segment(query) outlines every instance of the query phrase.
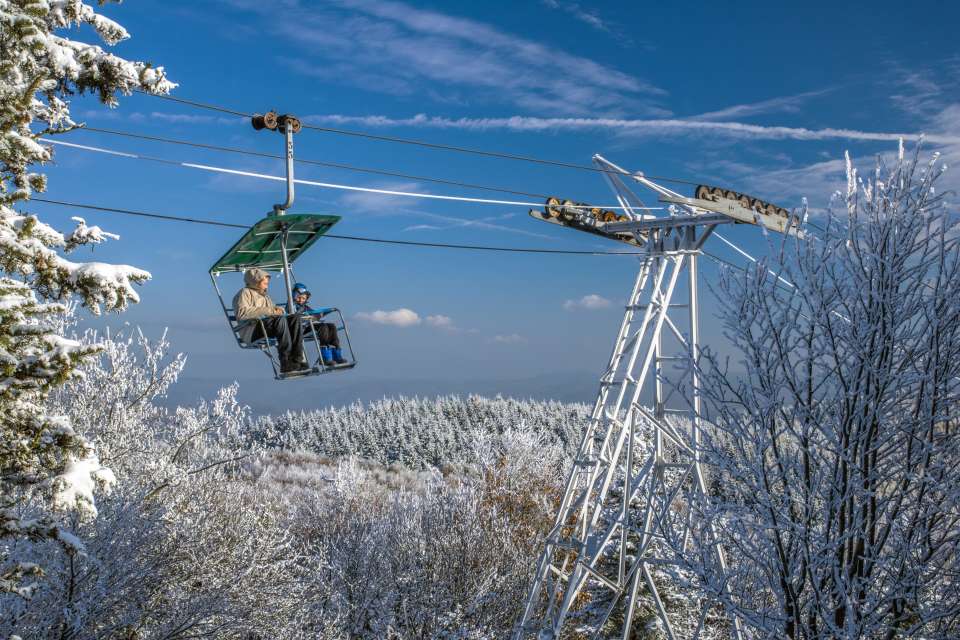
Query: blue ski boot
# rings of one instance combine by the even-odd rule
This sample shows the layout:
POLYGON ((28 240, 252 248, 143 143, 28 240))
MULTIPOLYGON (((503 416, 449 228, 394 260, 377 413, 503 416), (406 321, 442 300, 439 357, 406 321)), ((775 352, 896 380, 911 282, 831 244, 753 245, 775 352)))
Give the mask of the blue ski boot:
POLYGON ((334 362, 338 365, 348 364, 348 362, 343 356, 341 348, 337 347, 332 349, 332 354, 334 362))
POLYGON ((326 346, 321 346, 320 349, 322 362, 325 367, 333 367, 336 363, 334 357, 334 351, 332 347, 326 346))

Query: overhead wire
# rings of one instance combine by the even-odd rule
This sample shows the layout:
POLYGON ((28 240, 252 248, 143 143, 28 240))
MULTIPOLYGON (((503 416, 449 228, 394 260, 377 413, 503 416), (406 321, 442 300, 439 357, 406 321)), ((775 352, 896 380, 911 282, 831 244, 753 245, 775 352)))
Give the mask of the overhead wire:
MULTIPOLYGON (((424 182, 428 182, 452 186, 546 199, 551 196, 544 194, 459 181, 358 166, 342 163, 315 160, 296 157, 294 162, 306 165, 318 166, 424 182)), ((284 160, 282 155, 224 146, 193 142, 170 138, 88 126, 84 125, 70 132, 88 131, 110 135, 183 146, 228 153, 241 154, 256 157, 284 160)))
MULTIPOLYGON (((322 237, 344 240, 383 244, 401 245, 418 247, 486 251, 567 255, 604 256, 643 256, 644 252, 590 251, 488 246, 484 245, 469 245, 450 243, 439 243, 397 240, 348 235, 328 234, 322 237)), ((170 221, 228 228, 249 229, 249 225, 185 216, 179 216, 97 205, 87 204, 44 198, 32 197, 29 201, 95 211, 170 221)), ((718 264, 743 272, 747 272, 746 268, 706 251, 701 252, 718 264)))
MULTIPOLYGON (((558 250, 534 248, 502 247, 481 245, 467 245, 451 243, 438 243, 385 239, 327 233, 323 238, 381 244, 460 250, 537 254, 592 256, 644 256, 644 252, 585 251, 569 250, 558 250)), ((102 212, 154 219, 228 228, 249 229, 248 225, 184 216, 177 216, 129 209, 87 204, 44 198, 33 197, 30 201, 102 212)), ((747 269, 702 249, 704 255, 720 265, 746 273, 747 269)))
MULTIPOLYGON (((508 153, 441 144, 412 139, 313 125, 302 123, 303 128, 314 130, 449 151, 583 170, 602 174, 633 175, 623 171, 616 171, 592 166, 508 153)), ((539 206, 539 203, 527 203, 424 194, 348 186, 310 181, 295 180, 300 183, 330 188, 340 188, 392 195, 419 197, 499 204, 513 204, 525 206, 539 206)), ((194 168, 274 180, 284 180, 280 177, 196 164, 179 162, 76 145, 72 146, 124 156, 163 162, 194 168)), ((173 96, 139 91, 145 95, 189 106, 250 119, 253 114, 217 105, 173 96)), ((700 183, 682 179, 644 174, 644 178, 690 185, 699 185, 700 183)), ((468 188, 479 188, 526 195, 522 192, 498 189, 466 183, 456 185, 468 188)), ((747 259, 756 263, 756 259, 726 239, 720 239, 747 259)), ((214 145, 203 145, 153 137, 159 141, 198 146, 214 149, 214 145)), ((102 132, 120 135, 129 135, 103 129, 102 132)), ((250 153, 276 158, 280 155, 250 153)), ((305 164, 322 164, 317 161, 306 161, 305 164)), ((218 150, 236 152, 227 147, 218 150)), ((610 209, 621 209, 624 207, 603 207, 610 209)), ((438 181, 433 179, 420 177, 428 181, 438 181)), ((789 286, 794 286, 787 281, 783 281, 789 286)), ((367 170, 373 174, 377 170, 367 170)))
MULTIPOLYGON (((632 175, 628 172, 601 168, 592 166, 521 155, 426 142, 419 140, 325 127, 301 123, 304 128, 321 131, 426 147, 436 149, 460 152, 504 159, 515 160, 590 171, 603 174, 632 175)), ((191 100, 169 95, 140 92, 146 95, 193 107, 249 118, 252 114, 213 104, 191 100)), ((702 183, 672 177, 643 174, 644 178, 689 185, 698 186, 702 183)), ((757 260, 722 237, 721 240, 753 262, 757 260)), ((609 209, 623 209, 623 207, 603 207, 609 209)))
MULTIPOLYGON (((361 131, 319 126, 302 122, 302 128, 316 131, 422 147, 437 150, 448 151, 501 159, 601 173, 611 173, 610 170, 582 164, 504 152, 492 151, 460 146, 429 142, 422 140, 377 134, 361 131)), ((254 115, 217 105, 166 95, 142 92, 145 95, 198 108, 249 118, 254 115)), ((678 178, 662 176, 649 176, 645 174, 648 178, 658 180, 696 186, 700 183, 678 178)))
MULTIPOLYGON (((466 245, 462 244, 409 241, 326 233, 323 238, 380 244, 460 250, 536 254, 594 256, 644 256, 645 252, 590 251, 490 246, 486 245, 466 245)), ((29 201, 102 212, 169 221, 227 228, 250 229, 248 225, 184 216, 177 216, 129 209, 87 204, 44 198, 33 197, 29 201)), ((745 273, 748 269, 701 249, 701 253, 718 264, 745 273)), ((786 291, 793 291, 779 285, 774 285, 786 291)))
MULTIPOLYGON (((464 202, 468 203, 534 207, 539 208, 544 206, 542 202, 517 201, 426 193, 368 187, 308 180, 297 178, 293 183, 331 189, 424 199, 464 202)), ((285 177, 261 173, 161 158, 90 145, 84 145, 46 137, 40 139, 41 142, 132 159, 164 163, 194 169, 276 181, 286 181, 285 177)), ((597 208, 612 209, 624 209, 620 205, 610 205, 597 208)), ((575 205, 571 208, 588 208, 584 205, 575 205)), ((646 208, 652 210, 658 208, 646 208)))
MULTIPOLYGON (((97 147, 44 138, 44 142, 132 159, 143 160, 196 169, 284 182, 284 177, 173 160, 97 147)), ((296 183, 329 188, 410 197, 416 197, 490 204, 533 206, 540 206, 535 203, 473 198, 380 189, 296 179, 296 183)), ((330 237, 369 242, 378 242, 390 244, 407 244, 423 246, 499 251, 508 250, 504 248, 472 245, 451 245, 443 243, 416 243, 404 241, 330 235, 330 237)), ((555 250, 514 249, 518 252, 531 253, 569 253, 581 255, 640 255, 635 252, 572 252, 555 250)), ((745 258, 756 264, 757 259, 718 233, 713 234, 745 258)), ((224 226, 229 223, 183 219, 182 221, 224 226)), ((159 215, 132 212, 126 211, 132 215, 141 215, 147 217, 164 217, 159 215)), ((776 278, 792 288, 793 284, 771 271, 776 278)), ((122 211, 109 209, 118 214, 122 211)), ((166 217, 170 219, 180 219, 175 217, 166 217)), ((35 201, 44 202, 41 198, 35 201)), ((610 171, 619 174, 623 172, 610 171)), ((71 205, 81 207, 86 205, 71 205)))
MULTIPOLYGON (((399 245, 428 248, 440 248, 458 250, 489 251, 499 252, 565 255, 600 256, 643 256, 645 252, 584 251, 490 246, 484 245, 467 245, 451 243, 438 243, 398 240, 326 233, 323 237, 341 240, 356 241, 379 244, 399 245)), ((45 198, 32 197, 29 201, 130 216, 227 228, 250 229, 248 225, 184 216, 179 216, 97 205, 85 204, 45 198)), ((718 264, 743 272, 747 269, 706 251, 701 252, 718 264)))
MULTIPOLYGON (((333 234, 327 233, 323 237, 336 239, 371 243, 465 250, 542 254, 599 256, 620 256, 645 255, 641 252, 626 252, 570 250, 492 246, 488 245, 474 245, 397 240, 360 236, 333 234)), ((184 216, 176 216, 136 210, 33 197, 29 201, 118 214, 172 221, 230 228, 250 229, 250 225, 245 225, 214 220, 184 216)))
MULTIPOLYGON (((285 181, 283 177, 172 160, 91 146, 44 138, 45 142, 127 158, 157 162, 171 165, 242 176, 279 181, 285 181)), ((494 204, 538 206, 537 203, 506 201, 426 194, 343 185, 296 179, 296 183, 346 190, 377 193, 381 194, 494 204)), ((371 238, 342 236, 342 239, 382 243, 498 251, 507 250, 504 248, 469 245, 450 245, 442 243, 419 243, 371 238)), ((572 252, 553 250, 516 249, 517 252, 530 253, 570 253, 580 255, 640 255, 635 252, 572 252)), ((757 259, 718 233, 713 233, 716 237, 751 262, 757 263, 757 259)), ((126 213, 148 217, 165 217, 155 214, 140 213, 104 208, 117 213, 126 213)), ((180 221, 223 226, 229 223, 184 219, 180 221)), ((789 287, 795 286, 777 274, 772 274, 789 287)), ((70 205, 70 203, 60 203, 83 208, 97 208, 87 205, 70 205)), ((180 219, 176 217, 165 216, 170 219, 180 219)), ((45 202, 42 198, 34 201, 45 202)), ((334 234, 328 237, 339 237, 334 234)), ((245 228, 241 225, 231 225, 245 228)))

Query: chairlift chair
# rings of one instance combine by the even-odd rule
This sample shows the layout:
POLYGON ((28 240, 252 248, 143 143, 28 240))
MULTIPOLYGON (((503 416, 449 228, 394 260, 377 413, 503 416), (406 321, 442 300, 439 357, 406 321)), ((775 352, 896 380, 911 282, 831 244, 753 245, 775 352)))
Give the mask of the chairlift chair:
MULTIPOLYGON (((225 300, 218 282, 219 277, 227 273, 242 273, 248 269, 256 267, 268 272, 275 272, 283 275, 288 294, 287 315, 294 313, 290 284, 295 281, 292 265, 310 246, 339 220, 338 216, 310 214, 288 214, 283 216, 269 216, 259 221, 210 268, 209 272, 224 313, 239 347, 245 349, 258 349, 267 355, 277 380, 287 379, 291 376, 281 374, 276 340, 272 338, 261 338, 249 343, 243 341, 240 334, 240 324, 230 301, 225 300)), ((309 370, 297 373, 296 377, 310 376, 350 369, 357 364, 342 313, 336 306, 314 310, 312 314, 303 316, 304 324, 303 343, 311 365, 309 370), (314 324, 310 319, 319 319, 333 320, 349 358, 347 364, 332 366, 324 365, 314 324)), ((261 334, 266 334, 261 320, 257 321, 261 323, 261 334)))
MULTIPOLYGON (((293 134, 300 130, 300 121, 294 116, 269 113, 252 117, 253 128, 275 130, 285 135, 287 175, 287 197, 285 203, 275 205, 271 213, 251 227, 209 270, 212 281, 228 323, 239 346, 243 349, 258 349, 268 357, 276 380, 283 380, 295 377, 306 377, 351 369, 356 366, 356 359, 342 313, 337 307, 327 307, 302 316, 304 324, 303 340, 305 353, 310 353, 309 344, 313 345, 317 358, 308 355, 309 368, 288 374, 281 372, 279 351, 276 339, 263 337, 248 343, 241 338, 241 324, 236 317, 235 310, 228 305, 218 284, 219 277, 226 273, 242 273, 248 269, 256 267, 268 272, 278 272, 283 275, 287 298, 285 316, 294 315, 292 284, 295 280, 291 265, 298 259, 324 234, 340 220, 339 216, 313 214, 287 214, 294 199, 293 156, 293 134), (313 320, 333 319, 341 344, 349 358, 345 364, 330 366, 324 364, 320 345, 313 320)), ((262 336, 266 336, 266 330, 262 319, 258 319, 262 336)))

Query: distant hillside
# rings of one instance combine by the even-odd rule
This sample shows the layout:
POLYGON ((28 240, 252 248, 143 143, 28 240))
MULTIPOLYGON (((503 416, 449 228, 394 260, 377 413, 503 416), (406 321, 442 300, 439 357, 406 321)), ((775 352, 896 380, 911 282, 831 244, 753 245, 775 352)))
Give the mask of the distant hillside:
POLYGON ((367 405, 357 403, 344 407, 263 417, 254 420, 252 436, 263 444, 293 450, 305 450, 333 458, 352 455, 386 464, 398 463, 413 469, 451 465, 469 461, 478 434, 500 435, 521 425, 542 436, 547 443, 559 445, 571 456, 579 445, 579 437, 588 421, 590 408, 586 405, 498 398, 490 399, 472 395, 467 397, 446 396, 430 399, 402 397, 377 401, 367 405))

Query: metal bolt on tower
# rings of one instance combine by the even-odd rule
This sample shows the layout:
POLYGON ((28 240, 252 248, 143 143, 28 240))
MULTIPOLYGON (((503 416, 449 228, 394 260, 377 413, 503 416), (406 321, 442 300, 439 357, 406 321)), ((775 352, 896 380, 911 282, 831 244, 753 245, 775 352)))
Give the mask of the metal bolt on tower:
MULTIPOLYGON (((630 221, 604 224, 605 233, 630 233, 645 249, 606 371, 601 376, 597 398, 570 472, 559 510, 542 552, 514 638, 561 639, 574 627, 591 629, 593 638, 619 637, 628 640, 640 598, 652 606, 668 639, 699 637, 712 602, 703 605, 696 628, 681 629, 668 613, 658 588, 678 566, 677 553, 704 553, 718 573, 726 572, 726 559, 707 522, 695 522, 687 505, 707 493, 698 450, 701 436, 700 404, 701 382, 693 363, 699 355, 698 260, 703 245, 717 226, 735 221, 726 215, 683 207, 665 218, 646 215, 639 200, 622 178, 629 178, 670 199, 681 196, 637 174, 631 174, 599 156, 593 157, 597 166, 608 171, 605 175, 630 221), (683 375, 683 383, 664 384, 669 375, 683 375), (582 610, 588 591, 592 607, 588 615, 582 610), (714 541, 698 548, 697 540, 714 541)), ((739 640, 741 633, 737 619, 731 619, 731 635, 739 640)))

